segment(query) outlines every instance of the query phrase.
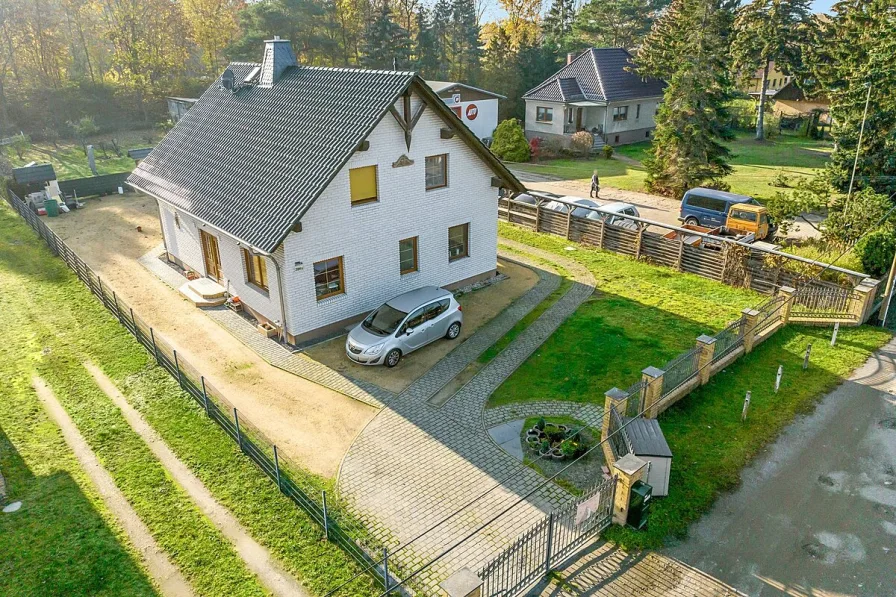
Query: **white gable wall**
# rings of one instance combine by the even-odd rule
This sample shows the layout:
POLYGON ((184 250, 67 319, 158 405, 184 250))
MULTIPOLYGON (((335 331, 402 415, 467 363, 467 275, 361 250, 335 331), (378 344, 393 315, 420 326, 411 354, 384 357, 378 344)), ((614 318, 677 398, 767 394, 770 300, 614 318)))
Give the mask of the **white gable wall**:
MULTIPOLYGON (((439 130, 447 125, 428 107, 413 131, 411 149, 407 150, 403 132, 391 114, 386 114, 368 138, 370 150, 355 153, 301 220, 303 231, 289 234, 284 243, 284 271, 288 332, 296 336, 355 317, 375 308, 395 295, 426 285, 443 286, 496 270, 497 255, 497 189, 491 186, 492 171, 460 138, 441 140, 439 130), (343 256, 345 294, 317 301, 314 289, 313 262, 343 256), (378 165, 378 202, 352 207, 350 201, 349 168, 378 165), (425 156, 448 153, 448 187, 425 191, 425 156), (470 257, 448 262, 448 227, 469 222, 470 257), (399 270, 399 240, 418 235, 418 272, 402 275, 399 270), (414 161, 413 165, 393 169, 392 163, 404 154, 414 161)), ((400 100, 395 108, 402 113, 400 100)), ((420 103, 415 97, 414 108, 420 103)))

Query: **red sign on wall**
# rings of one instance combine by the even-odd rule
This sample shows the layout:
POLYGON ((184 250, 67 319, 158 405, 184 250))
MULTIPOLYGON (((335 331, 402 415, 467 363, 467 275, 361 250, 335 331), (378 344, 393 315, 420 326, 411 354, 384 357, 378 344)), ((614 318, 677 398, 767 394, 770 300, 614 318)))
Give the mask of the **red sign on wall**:
POLYGON ((466 108, 466 117, 469 121, 475 120, 478 115, 478 107, 474 104, 469 104, 466 108))

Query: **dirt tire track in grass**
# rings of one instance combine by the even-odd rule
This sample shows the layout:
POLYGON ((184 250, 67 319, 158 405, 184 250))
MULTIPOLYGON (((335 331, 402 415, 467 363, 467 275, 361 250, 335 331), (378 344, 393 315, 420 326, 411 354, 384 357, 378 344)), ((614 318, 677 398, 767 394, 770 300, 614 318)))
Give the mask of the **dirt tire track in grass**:
POLYGON ((133 408, 112 381, 94 364, 88 362, 83 364, 98 386, 121 411, 123 416, 132 429, 145 441, 150 450, 172 477, 184 490, 199 508, 232 544, 249 569, 258 576, 260 582, 275 595, 306 597, 310 595, 292 576, 285 572, 267 549, 254 540, 236 519, 230 511, 220 504, 206 487, 173 452, 137 410, 133 408))
POLYGON ((190 584, 158 545, 146 526, 139 517, 115 483, 108 471, 104 468, 48 385, 40 377, 34 376, 31 381, 40 400, 49 416, 60 429, 66 442, 110 510, 119 522, 136 548, 142 555, 149 573, 157 584, 162 594, 168 597, 191 597, 195 594, 190 584))

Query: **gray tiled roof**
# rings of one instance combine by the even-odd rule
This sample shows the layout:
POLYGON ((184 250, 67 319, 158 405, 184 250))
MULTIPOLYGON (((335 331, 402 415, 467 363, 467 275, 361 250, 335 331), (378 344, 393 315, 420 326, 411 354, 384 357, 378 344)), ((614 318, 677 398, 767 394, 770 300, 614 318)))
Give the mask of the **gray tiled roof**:
MULTIPOLYGON (((398 97, 416 80, 432 96, 434 108, 445 118, 456 118, 415 73, 297 66, 287 69, 272 87, 246 86, 231 94, 216 81, 132 173, 128 183, 263 251, 272 252, 325 188, 398 97)), ((474 148, 512 189, 521 190, 522 186, 484 146, 474 148)), ((238 84, 259 65, 249 63, 232 63, 230 67, 238 84)), ((467 142, 462 122, 453 123, 467 142)), ((469 133, 472 142, 482 145, 469 133)))
POLYGON ((661 96, 665 87, 665 82, 651 78, 643 79, 625 68, 632 66, 632 55, 623 48, 592 48, 584 52, 563 68, 538 86, 523 95, 523 99, 528 99, 561 102, 587 100, 601 102, 612 102, 632 99, 661 96), (581 91, 581 97, 571 93, 573 89, 570 80, 574 80, 581 91))

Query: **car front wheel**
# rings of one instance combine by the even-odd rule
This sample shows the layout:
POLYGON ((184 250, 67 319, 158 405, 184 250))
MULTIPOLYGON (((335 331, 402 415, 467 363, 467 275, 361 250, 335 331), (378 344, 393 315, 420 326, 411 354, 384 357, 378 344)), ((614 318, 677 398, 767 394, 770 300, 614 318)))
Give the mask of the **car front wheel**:
POLYGON ((401 358, 401 351, 398 349, 393 349, 387 353, 384 363, 389 368, 395 367, 399 362, 401 358))
POLYGON ((451 340, 455 339, 459 336, 461 325, 459 322, 453 322, 449 327, 446 334, 446 338, 451 340))

